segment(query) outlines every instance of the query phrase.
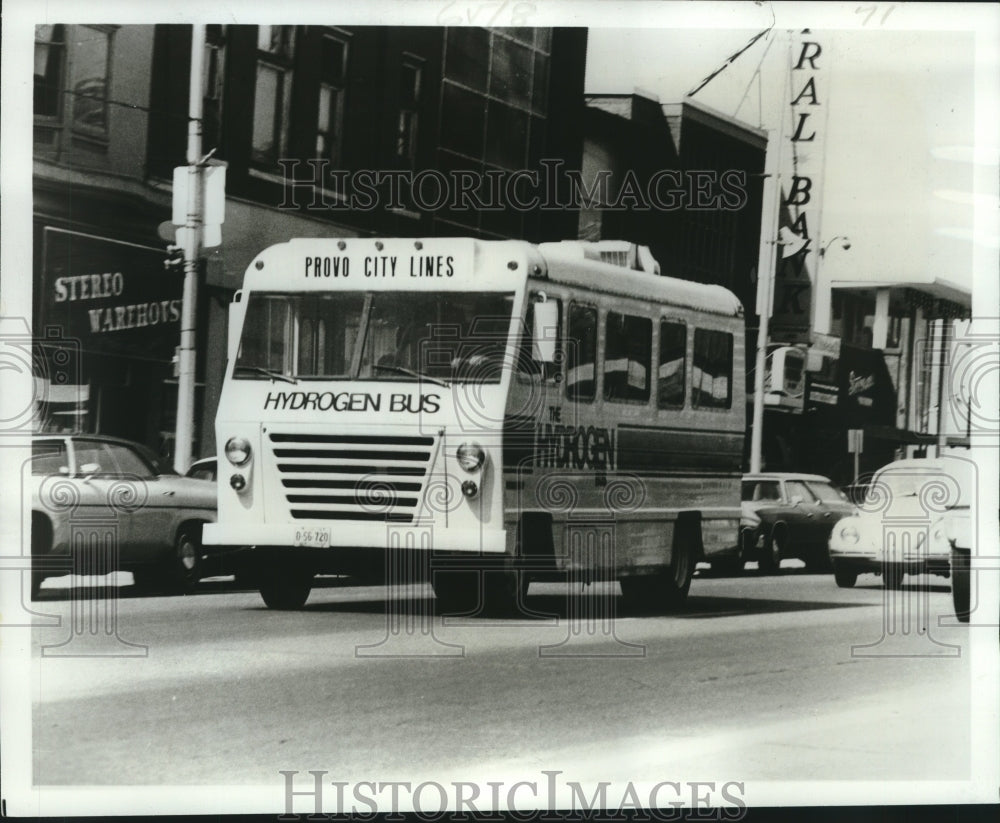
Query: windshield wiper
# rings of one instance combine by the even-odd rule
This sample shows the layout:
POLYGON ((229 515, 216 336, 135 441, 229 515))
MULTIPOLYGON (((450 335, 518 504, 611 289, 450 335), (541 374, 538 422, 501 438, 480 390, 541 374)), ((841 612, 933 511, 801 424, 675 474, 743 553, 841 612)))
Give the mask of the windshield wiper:
POLYGON ((450 384, 443 379, 428 375, 422 374, 410 369, 401 366, 388 364, 373 364, 372 369, 386 371, 413 377, 419 380, 424 380, 446 388, 450 388, 450 384))
POLYGON ((244 370, 267 377, 273 380, 280 380, 295 385, 298 383, 297 379, 279 372, 256 365, 238 365, 234 367, 234 373, 240 370, 244 370))

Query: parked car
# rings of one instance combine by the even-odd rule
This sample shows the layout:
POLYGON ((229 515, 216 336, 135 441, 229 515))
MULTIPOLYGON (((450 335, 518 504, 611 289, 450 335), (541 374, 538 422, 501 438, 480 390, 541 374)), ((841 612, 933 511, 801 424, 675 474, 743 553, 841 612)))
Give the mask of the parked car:
POLYGON ((742 486, 742 499, 760 518, 763 537, 755 551, 757 561, 761 570, 772 573, 779 570, 781 560, 791 558, 802 559, 810 570, 825 570, 829 568, 827 545, 834 523, 853 512, 854 508, 844 493, 835 487, 829 479, 823 476, 808 474, 768 472, 744 475, 742 486))
POLYGON ((953 558, 960 577, 952 583, 955 607, 960 619, 968 620, 968 558, 971 552, 970 504, 974 493, 970 463, 960 458, 939 457, 901 460, 889 464, 876 472, 863 504, 854 514, 839 521, 831 533, 829 549, 837 585, 845 588, 854 587, 858 574, 865 572, 881 574, 885 588, 900 588, 905 575, 928 573, 950 577, 953 558))
POLYGON ((743 502, 741 506, 741 515, 739 535, 737 545, 712 553, 707 553, 705 558, 715 572, 734 574, 741 571, 747 561, 756 560, 764 543, 765 536, 761 527, 762 523, 761 519, 750 504, 743 502))
POLYGON ((95 435, 44 434, 32 437, 31 483, 32 491, 31 534, 33 595, 46 577, 72 573, 104 574, 116 570, 131 570, 137 585, 188 589, 199 580, 206 557, 201 544, 202 524, 216 520, 217 498, 216 485, 180 476, 147 447, 117 438, 95 435))
POLYGON ((185 474, 186 477, 214 482, 217 477, 217 457, 202 458, 192 463, 185 474))

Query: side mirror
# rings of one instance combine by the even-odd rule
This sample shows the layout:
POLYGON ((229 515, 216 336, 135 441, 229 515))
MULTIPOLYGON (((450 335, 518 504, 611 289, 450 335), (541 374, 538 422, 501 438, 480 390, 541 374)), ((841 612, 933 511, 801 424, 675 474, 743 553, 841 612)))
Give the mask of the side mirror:
POLYGON ((533 306, 533 356, 536 361, 547 363, 555 362, 556 344, 558 333, 558 304, 554 301, 546 301, 543 296, 542 302, 536 302, 533 306))
POLYGON ((790 498, 792 506, 799 506, 803 501, 803 497, 800 495, 795 495, 790 498))
POLYGON ((247 303, 243 299, 243 290, 237 290, 229 306, 227 355, 230 362, 235 361, 237 355, 247 303))
POLYGON ((100 464, 96 463, 85 463, 80 466, 80 471, 83 476, 83 481, 85 482, 91 479, 94 475, 100 471, 100 464))

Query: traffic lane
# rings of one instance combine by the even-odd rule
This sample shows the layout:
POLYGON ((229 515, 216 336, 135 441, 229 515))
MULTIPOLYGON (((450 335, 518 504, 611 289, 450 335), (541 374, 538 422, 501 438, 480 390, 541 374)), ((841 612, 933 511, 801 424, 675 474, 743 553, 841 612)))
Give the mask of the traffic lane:
MULTIPOLYGON (((356 658, 354 646, 376 643, 386 635, 385 600, 372 599, 372 590, 320 590, 303 613, 273 613, 259 608, 255 594, 124 601, 123 622, 149 639, 150 658, 139 660, 40 660, 35 717, 35 778, 44 783, 267 783, 283 768, 329 768, 358 778, 444 772, 503 762, 542 765, 561 751, 577 757, 597 743, 628 774, 642 764, 628 760, 630 747, 654 734, 662 740, 717 740, 802 717, 799 746, 817 746, 818 765, 828 764, 829 735, 816 732, 818 720, 857 710, 858 697, 870 701, 867 734, 840 742, 867 751, 877 762, 900 747, 902 739, 884 737, 884 712, 902 683, 927 683, 926 694, 967 694, 967 673, 962 661, 912 658, 859 660, 850 656, 851 643, 870 643, 881 622, 880 602, 846 609, 790 609, 787 603, 810 605, 805 591, 774 579, 747 595, 748 581, 704 581, 705 594, 691 596, 692 611, 681 617, 618 619, 614 636, 578 636, 577 651, 617 655, 620 642, 645 645, 645 657, 541 658, 538 647, 558 644, 567 625, 486 626, 480 621, 439 628, 440 639, 464 646, 464 659, 356 658), (744 615, 719 615, 738 600, 746 603, 744 615), (760 602, 785 604, 784 611, 758 607, 760 602)), ((930 724, 967 731, 949 738, 947 763, 933 756, 920 761, 938 775, 966 769, 968 699, 936 708, 930 724)), ((795 758, 740 762, 737 779, 774 779, 796 773, 795 758)), ((857 757, 834 766, 832 776, 862 780, 872 769, 857 757)), ((913 775, 913 763, 888 763, 888 774, 913 775)), ((928 739, 927 712, 921 712, 916 742, 928 739)), ((433 603, 416 592, 410 603, 433 603)))

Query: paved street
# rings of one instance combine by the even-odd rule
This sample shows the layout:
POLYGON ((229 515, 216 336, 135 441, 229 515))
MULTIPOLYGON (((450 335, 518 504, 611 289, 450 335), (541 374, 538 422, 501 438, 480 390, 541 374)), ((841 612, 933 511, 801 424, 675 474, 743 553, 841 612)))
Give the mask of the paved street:
MULTIPOLYGON (((40 784, 273 784, 281 788, 280 770, 324 769, 343 780, 495 780, 557 768, 581 781, 721 778, 735 780, 956 780, 969 774, 969 670, 964 629, 937 627, 937 616, 951 609, 947 580, 912 577, 903 592, 913 620, 895 624, 911 631, 929 609, 932 634, 883 635, 884 592, 875 576, 862 576, 855 590, 839 590, 830 577, 789 570, 781 577, 695 578, 687 612, 675 616, 620 617, 613 623, 570 619, 618 603, 616 586, 599 589, 597 598, 571 594, 558 584, 532 584, 529 605, 559 619, 501 622, 433 617, 408 624, 387 619, 387 611, 434 614, 430 590, 415 586, 391 606, 380 588, 332 586, 316 589, 303 612, 268 612, 255 592, 237 591, 228 583, 202 583, 203 593, 184 597, 133 597, 88 601, 86 608, 117 607, 118 637, 149 648, 146 657, 101 658, 42 656, 42 646, 66 642, 72 623, 68 590, 45 588, 37 610, 63 616, 63 627, 34 630, 34 778, 40 784)), ((97 650, 98 639, 84 633, 74 651, 97 650)), ((101 647, 127 654, 129 649, 104 638, 101 647)))

